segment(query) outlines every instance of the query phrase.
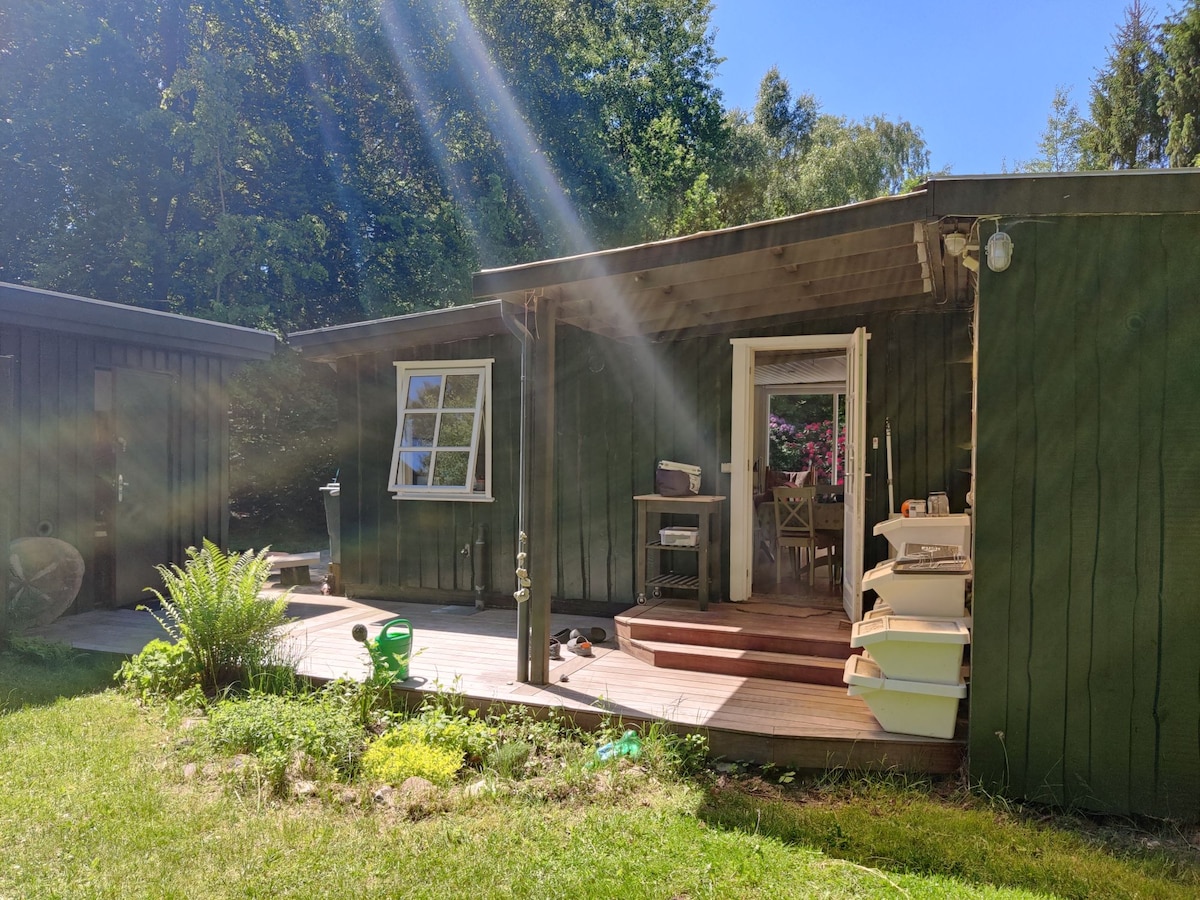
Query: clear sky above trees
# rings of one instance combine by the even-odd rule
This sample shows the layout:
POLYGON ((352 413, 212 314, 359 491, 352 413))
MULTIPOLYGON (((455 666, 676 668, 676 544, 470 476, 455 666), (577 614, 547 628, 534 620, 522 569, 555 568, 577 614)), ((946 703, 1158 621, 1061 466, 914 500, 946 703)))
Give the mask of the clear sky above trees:
MULTIPOLYGON (((997 173, 1037 156, 1047 114, 1059 86, 1086 113, 1091 81, 1102 64, 1129 0, 1011 0, 998 4, 933 5, 907 8, 893 0, 858 0, 852 4, 818 3, 790 0, 716 0, 712 18, 718 54, 725 58, 716 80, 727 106, 751 107, 763 71, 774 64, 796 89, 815 94, 826 110, 857 119, 876 114, 909 121, 923 129, 934 171, 948 168, 960 175, 997 173)), ((1189 4, 1186 0, 1143 0, 1156 23, 1189 4)))

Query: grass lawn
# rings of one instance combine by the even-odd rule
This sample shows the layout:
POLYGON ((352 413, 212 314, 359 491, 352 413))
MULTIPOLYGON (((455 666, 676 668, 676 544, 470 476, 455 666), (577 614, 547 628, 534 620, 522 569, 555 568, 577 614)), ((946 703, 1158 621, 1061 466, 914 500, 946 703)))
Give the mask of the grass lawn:
MULTIPOLYGON (((108 682, 112 659, 87 655, 42 671, 42 681, 73 685, 82 695, 53 701, 66 690, 9 689, 0 732, 0 898, 493 897, 1113 897, 1194 897, 1200 893, 1196 850, 1167 828, 1104 830, 1087 820, 1048 818, 966 794, 883 780, 840 780, 780 785, 776 774, 667 777, 629 764, 606 766, 471 795, 463 789, 476 775, 407 807, 376 803, 371 785, 324 783, 308 799, 279 799, 252 778, 230 778, 228 761, 204 760, 186 720, 164 708, 144 708, 116 689, 82 694, 108 682)), ((31 664, 0 656, 0 679, 24 669, 23 684, 35 685, 31 664)))

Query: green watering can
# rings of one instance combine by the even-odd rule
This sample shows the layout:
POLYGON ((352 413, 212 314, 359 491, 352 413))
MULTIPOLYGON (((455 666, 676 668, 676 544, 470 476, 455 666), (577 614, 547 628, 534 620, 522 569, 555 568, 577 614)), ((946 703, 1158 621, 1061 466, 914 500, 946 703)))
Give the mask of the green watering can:
POLYGON ((366 626, 357 623, 352 629, 352 636, 367 647, 376 673, 389 672, 393 682, 407 680, 412 641, 413 630, 410 622, 402 617, 388 621, 384 624, 377 639, 368 640, 366 626))

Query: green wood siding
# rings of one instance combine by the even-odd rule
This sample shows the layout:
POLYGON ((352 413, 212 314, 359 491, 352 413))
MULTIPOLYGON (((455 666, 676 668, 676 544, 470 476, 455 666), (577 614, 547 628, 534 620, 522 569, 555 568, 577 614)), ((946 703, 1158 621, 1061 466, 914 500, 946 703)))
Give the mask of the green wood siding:
MULTIPOLYGON (((730 454, 732 336, 756 334, 847 333, 864 324, 873 335, 868 352, 868 434, 879 438, 879 450, 869 450, 868 523, 888 517, 883 420, 891 418, 895 445, 896 501, 945 488, 955 509, 962 509, 969 484, 970 384, 969 310, 941 309, 825 320, 667 343, 618 342, 560 327, 557 346, 556 469, 553 597, 557 600, 621 609, 634 602, 634 494, 652 492, 657 460, 669 458, 702 466, 702 492, 729 495, 729 477, 719 470, 730 454)), ((471 587, 471 563, 458 551, 473 540, 475 523, 487 524, 489 537, 488 596, 493 603, 511 595, 516 541, 520 384, 519 343, 506 335, 404 352, 409 359, 494 358, 493 385, 494 504, 391 499, 386 489, 395 424, 396 382, 392 353, 373 353, 338 361, 339 419, 341 423, 343 576, 350 590, 362 596, 468 600, 471 587)), ((884 540, 868 538, 868 566, 887 554, 884 540)))
POLYGON ((95 581, 95 373, 97 369, 136 369, 168 373, 174 378, 170 417, 161 426, 167 430, 171 457, 170 483, 173 501, 169 516, 170 561, 183 561, 184 549, 207 537, 225 545, 228 538, 228 478, 229 428, 225 385, 234 365, 231 360, 80 337, 31 328, 0 325, 0 355, 15 356, 15 414, 11 425, 15 462, 6 479, 12 487, 12 536, 36 535, 39 523, 49 523, 54 536, 72 543, 85 558, 84 584, 71 612, 84 611, 108 601, 98 596, 95 581))
POLYGON ((971 701, 970 762, 972 776, 1019 796, 1099 810, 1197 819, 1200 807, 1200 620, 1190 579, 1200 547, 1200 422, 1194 399, 1200 382, 1200 318, 1195 313, 1200 277, 1193 250, 1200 245, 1200 215, 1042 218, 1001 224, 1015 240, 1014 260, 1008 272, 982 274, 979 316, 978 496, 971 701))

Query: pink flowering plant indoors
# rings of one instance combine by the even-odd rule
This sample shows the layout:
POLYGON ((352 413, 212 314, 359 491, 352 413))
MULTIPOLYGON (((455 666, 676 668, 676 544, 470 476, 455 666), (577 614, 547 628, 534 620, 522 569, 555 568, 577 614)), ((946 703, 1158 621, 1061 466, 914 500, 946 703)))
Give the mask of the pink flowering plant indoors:
MULTIPOLYGON (((769 463, 772 469, 780 471, 800 471, 814 469, 817 483, 831 483, 835 449, 839 459, 844 459, 845 442, 844 429, 835 429, 832 419, 796 424, 772 413, 769 417, 769 463)), ((836 483, 842 483, 843 477, 839 467, 836 483)))

